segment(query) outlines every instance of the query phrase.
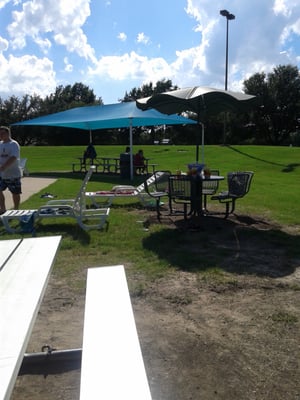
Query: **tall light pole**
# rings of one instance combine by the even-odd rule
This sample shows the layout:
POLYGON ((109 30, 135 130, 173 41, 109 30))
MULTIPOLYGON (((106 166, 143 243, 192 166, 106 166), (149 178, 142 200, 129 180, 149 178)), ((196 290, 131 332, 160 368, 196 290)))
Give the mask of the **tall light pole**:
POLYGON ((220 15, 226 17, 226 51, 225 70, 225 90, 227 90, 228 86, 228 36, 229 20, 233 20, 235 19, 235 15, 231 14, 229 11, 225 10, 220 10, 220 15))
MULTIPOLYGON (((227 91, 228 87, 228 35, 229 25, 229 21, 235 19, 235 15, 231 14, 229 11, 225 10, 220 10, 220 15, 226 17, 226 51, 225 70, 225 91, 227 91)), ((227 113, 224 113, 224 117, 223 136, 223 143, 225 146, 226 138, 226 133, 227 117, 227 113)))

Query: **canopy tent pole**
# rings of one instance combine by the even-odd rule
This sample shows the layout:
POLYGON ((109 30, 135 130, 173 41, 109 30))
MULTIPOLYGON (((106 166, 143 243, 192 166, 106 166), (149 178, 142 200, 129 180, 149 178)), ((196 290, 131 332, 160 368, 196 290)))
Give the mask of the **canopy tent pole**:
POLYGON ((90 128, 89 131, 89 143, 92 144, 92 132, 90 128))
POLYGON ((130 118, 130 128, 129 132, 130 148, 130 179, 133 180, 133 140, 132 123, 132 118, 130 118))

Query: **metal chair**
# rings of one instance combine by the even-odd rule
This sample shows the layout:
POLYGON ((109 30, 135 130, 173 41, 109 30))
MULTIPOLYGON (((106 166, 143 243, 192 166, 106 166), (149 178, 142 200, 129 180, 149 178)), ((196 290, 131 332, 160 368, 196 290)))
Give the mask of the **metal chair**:
POLYGON ((171 215, 175 215, 179 213, 183 213, 186 220, 188 213, 187 208, 191 203, 191 199, 192 195, 191 190, 191 182, 190 177, 183 175, 171 175, 169 178, 169 206, 171 215), (183 206, 183 210, 174 210, 173 203, 183 206))
POLYGON ((234 212, 236 200, 245 196, 249 192, 250 186, 254 173, 250 171, 245 172, 232 172, 228 173, 227 178, 228 190, 220 193, 211 197, 211 200, 217 200, 221 203, 223 203, 226 205, 225 214, 226 219, 230 214, 234 212))
MULTIPOLYGON (((216 193, 217 193, 219 186, 219 181, 217 180, 210 180, 212 181, 207 180, 203 180, 202 185, 203 205, 204 210, 207 212, 208 212, 207 207, 207 196, 210 196, 215 194, 216 193)), ((213 175, 218 175, 219 177, 219 170, 213 169, 210 170, 212 176, 213 175)))
POLYGON ((155 180, 153 185, 149 185, 148 180, 145 180, 144 183, 145 192, 151 197, 155 199, 155 201, 157 216, 157 217, 160 222, 161 211, 160 213, 161 198, 165 196, 168 196, 169 190, 169 177, 172 173, 169 171, 156 171, 153 175, 155 180))

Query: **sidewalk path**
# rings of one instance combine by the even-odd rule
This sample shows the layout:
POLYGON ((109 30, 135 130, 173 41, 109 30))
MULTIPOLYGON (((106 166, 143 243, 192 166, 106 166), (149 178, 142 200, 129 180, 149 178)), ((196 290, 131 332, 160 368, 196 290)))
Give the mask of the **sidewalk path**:
MULTIPOLYGON (((20 209, 22 209, 22 203, 34 194, 45 188, 46 188, 57 180, 58 179, 50 178, 27 177, 23 177, 22 180, 22 189, 21 202, 20 209)), ((6 209, 12 209, 13 205, 11 193, 7 190, 4 193, 5 197, 6 207, 6 209)))

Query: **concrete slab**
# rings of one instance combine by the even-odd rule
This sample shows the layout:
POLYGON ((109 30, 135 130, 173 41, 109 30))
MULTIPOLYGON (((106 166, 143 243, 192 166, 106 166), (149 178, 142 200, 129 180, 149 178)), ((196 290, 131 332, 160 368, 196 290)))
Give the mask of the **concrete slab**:
MULTIPOLYGON (((50 178, 29 177, 31 176, 27 177, 23 177, 22 180, 22 187, 21 204, 20 208, 22 209, 22 203, 34 194, 45 188, 46 188, 57 180, 58 179, 50 178)), ((13 203, 11 193, 7 190, 4 192, 6 204, 6 209, 12 209, 13 207, 13 203)))

